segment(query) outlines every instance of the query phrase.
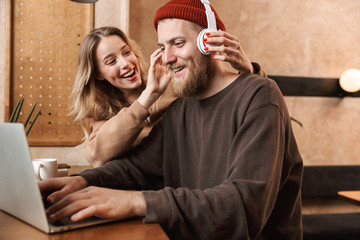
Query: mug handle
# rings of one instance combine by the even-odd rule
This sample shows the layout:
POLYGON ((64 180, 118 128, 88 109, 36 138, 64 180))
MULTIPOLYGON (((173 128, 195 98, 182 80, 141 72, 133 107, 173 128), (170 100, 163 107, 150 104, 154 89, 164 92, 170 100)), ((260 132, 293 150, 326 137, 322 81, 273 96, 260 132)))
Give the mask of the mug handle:
POLYGON ((43 164, 41 163, 39 163, 39 168, 38 166, 36 176, 39 181, 43 180, 42 179, 40 175, 40 170, 43 166, 43 164))

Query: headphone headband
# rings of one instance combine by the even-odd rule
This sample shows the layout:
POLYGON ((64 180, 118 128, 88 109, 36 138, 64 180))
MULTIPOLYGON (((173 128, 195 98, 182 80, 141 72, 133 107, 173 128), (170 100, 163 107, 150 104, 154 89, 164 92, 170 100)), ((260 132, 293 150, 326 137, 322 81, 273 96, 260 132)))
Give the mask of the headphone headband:
POLYGON ((211 53, 204 49, 208 45, 202 40, 208 37, 207 36, 206 33, 208 32, 217 31, 217 28, 215 15, 211 8, 209 0, 200 0, 203 5, 204 5, 205 9, 206 16, 207 20, 208 27, 200 32, 197 38, 197 46, 200 52, 205 55, 210 55, 211 53))
POLYGON ((201 0, 201 1, 205 8, 206 15, 208 27, 207 28, 211 31, 216 31, 217 29, 216 24, 216 20, 215 15, 210 6, 210 4, 209 0, 201 0))

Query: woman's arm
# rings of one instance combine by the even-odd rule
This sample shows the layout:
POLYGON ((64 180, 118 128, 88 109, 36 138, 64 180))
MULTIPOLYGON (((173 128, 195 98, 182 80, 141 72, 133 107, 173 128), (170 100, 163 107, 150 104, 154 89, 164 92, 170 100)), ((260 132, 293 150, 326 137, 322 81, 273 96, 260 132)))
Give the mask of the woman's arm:
MULTIPOLYGON (((117 115, 106 121, 93 121, 91 125, 91 133, 86 145, 86 156, 88 161, 95 167, 99 166, 125 152, 136 142, 138 142, 145 137, 150 129, 143 130, 145 126, 145 121, 150 114, 155 114, 157 118, 161 117, 158 112, 163 113, 164 109, 176 98, 171 94, 163 94, 170 80, 170 76, 165 69, 161 62, 162 53, 158 48, 151 56, 151 64, 149 71, 147 85, 145 89, 134 103, 130 107, 121 109, 117 115), (158 101, 155 105, 155 101, 158 101)), ((150 119, 155 121, 158 119, 150 119)), ((148 125, 152 125, 151 121, 148 125)))
POLYGON ((87 160, 90 162, 92 166, 97 167, 127 151, 133 144, 139 136, 145 126, 145 120, 149 115, 149 113, 139 102, 135 101, 130 107, 121 109, 117 115, 106 121, 93 121, 91 124, 91 134, 86 144, 85 151, 87 160))

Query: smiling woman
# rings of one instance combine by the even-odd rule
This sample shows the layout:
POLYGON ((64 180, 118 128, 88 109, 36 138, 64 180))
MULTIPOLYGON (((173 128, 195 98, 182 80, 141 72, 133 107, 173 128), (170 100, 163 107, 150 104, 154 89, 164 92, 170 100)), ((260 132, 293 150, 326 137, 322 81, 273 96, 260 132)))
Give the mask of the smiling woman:
POLYGON ((167 106, 176 98, 171 91, 162 95, 166 88, 170 78, 167 74, 163 74, 165 68, 160 61, 162 54, 158 49, 154 52, 148 78, 145 73, 143 61, 136 45, 119 29, 112 27, 103 27, 94 30, 88 34, 82 42, 79 54, 79 68, 75 82, 75 87, 72 94, 74 98, 74 108, 72 113, 84 128, 86 135, 86 152, 87 158, 92 165, 97 166, 126 151, 134 144, 147 135, 151 128, 162 116, 167 106), (88 118, 92 119, 90 126, 91 130, 87 133, 86 122, 88 118))

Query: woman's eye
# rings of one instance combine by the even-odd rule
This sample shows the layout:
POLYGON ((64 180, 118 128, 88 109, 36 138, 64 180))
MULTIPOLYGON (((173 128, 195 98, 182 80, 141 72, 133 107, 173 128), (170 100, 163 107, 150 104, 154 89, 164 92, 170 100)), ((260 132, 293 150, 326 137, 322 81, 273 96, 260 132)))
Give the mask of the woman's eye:
POLYGON ((128 50, 124 52, 124 55, 130 55, 132 52, 129 50, 128 50))
POLYGON ((112 65, 117 61, 114 59, 109 61, 108 61, 106 65, 112 65))

